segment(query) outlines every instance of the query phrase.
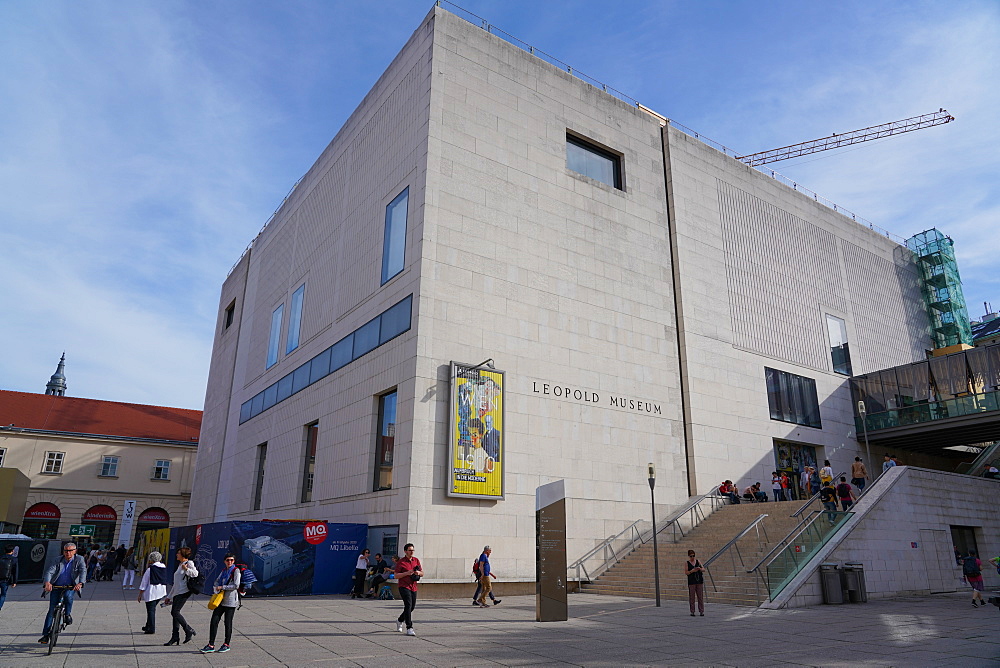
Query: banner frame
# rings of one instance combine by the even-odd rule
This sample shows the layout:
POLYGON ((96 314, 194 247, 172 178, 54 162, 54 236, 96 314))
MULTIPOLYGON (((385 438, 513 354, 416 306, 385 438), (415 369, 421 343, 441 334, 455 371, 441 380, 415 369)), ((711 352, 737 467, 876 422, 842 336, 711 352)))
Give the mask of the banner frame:
POLYGON ((485 366, 486 371, 500 375, 502 380, 500 416, 502 428, 500 446, 501 462, 500 485, 500 495, 495 495, 455 492, 454 451, 456 440, 458 377, 459 368, 466 370, 476 369, 477 371, 484 368, 483 365, 468 364, 452 360, 450 364, 449 383, 449 405, 448 416, 449 422, 448 441, 446 449, 447 463, 447 481, 446 496, 454 498, 463 498, 493 500, 504 500, 506 491, 506 435, 508 431, 506 416, 506 376, 505 371, 485 366))

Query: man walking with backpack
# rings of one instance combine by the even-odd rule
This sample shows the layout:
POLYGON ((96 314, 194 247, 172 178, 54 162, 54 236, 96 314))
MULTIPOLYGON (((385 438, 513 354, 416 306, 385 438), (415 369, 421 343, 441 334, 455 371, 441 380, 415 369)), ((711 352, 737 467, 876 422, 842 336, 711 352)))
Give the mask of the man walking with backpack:
POLYGON ((981 570, 981 563, 975 550, 970 550, 968 555, 963 561, 963 576, 973 590, 972 607, 985 606, 986 604, 982 597, 981 593, 984 587, 984 581, 981 570))
MULTIPOLYGON (((483 555, 482 555, 474 561, 472 572, 477 583, 477 587, 472 600, 473 606, 480 606, 480 595, 483 589, 482 574, 483 555)), ((491 587, 487 594, 495 606, 503 601, 496 599, 491 587)), ((490 549, 487 545, 483 554, 487 556, 487 564, 488 562, 488 555, 485 551, 490 549)), ((486 607, 484 602, 481 607, 486 607)), ((491 577, 494 577, 491 572, 491 577)))
POLYGON ((9 544, 4 547, 2 556, 0 556, 0 608, 1 610, 6 598, 8 587, 16 587, 18 571, 17 568, 17 559, 13 556, 14 546, 9 544))
POLYGON ((479 565, 480 583, 481 589, 477 589, 477 593, 481 591, 476 599, 477 605, 484 608, 488 607, 485 601, 487 594, 493 601, 493 605, 497 605, 501 602, 492 593, 492 579, 496 577, 492 572, 489 558, 492 551, 490 546, 486 545, 478 561, 479 565))

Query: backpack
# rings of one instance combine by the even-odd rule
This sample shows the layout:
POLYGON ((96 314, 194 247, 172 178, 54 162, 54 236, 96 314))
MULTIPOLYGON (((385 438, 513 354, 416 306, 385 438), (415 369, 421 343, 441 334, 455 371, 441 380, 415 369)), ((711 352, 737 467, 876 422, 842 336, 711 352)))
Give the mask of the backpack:
POLYGON ((480 575, 481 564, 478 558, 474 562, 472 568, 472 574, 478 578, 480 575))
POLYGON ((385 583, 381 588, 378 597, 379 600, 395 600, 391 592, 391 588, 385 583))
POLYGON ((198 575, 193 577, 185 576, 188 590, 193 594, 202 594, 206 583, 206 578, 203 571, 199 571, 198 575))
POLYGON ((13 570, 14 558, 8 555, 0 557, 0 582, 6 582, 9 578, 13 570))
POLYGON ((976 557, 970 556, 963 561, 963 575, 967 577, 977 577, 981 575, 981 572, 976 563, 976 557))
POLYGON ((253 583, 258 582, 257 578, 247 565, 243 564, 236 564, 236 568, 240 570, 241 576, 240 584, 237 590, 240 596, 245 596, 252 587, 253 583))

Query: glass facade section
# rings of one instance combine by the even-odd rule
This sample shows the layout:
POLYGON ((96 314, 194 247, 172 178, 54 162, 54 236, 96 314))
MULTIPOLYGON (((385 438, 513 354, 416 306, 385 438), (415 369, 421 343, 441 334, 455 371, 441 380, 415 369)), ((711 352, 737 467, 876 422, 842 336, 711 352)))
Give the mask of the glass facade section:
POLYGON ((618 189, 622 189, 621 178, 621 160, 619 156, 600 148, 572 135, 567 135, 567 147, 566 162, 567 168, 618 189))
POLYGON ((286 340, 286 354, 290 353, 298 347, 300 338, 300 331, 305 285, 303 284, 292 294, 288 334, 286 340))
POLYGON ((765 372, 769 409, 771 419, 816 428, 822 428, 815 380, 771 368, 765 368, 765 372))
POLYGON ((405 188, 386 208, 381 279, 381 285, 402 271, 404 264, 408 199, 408 188, 405 188))
POLYGON ((296 393, 327 376, 410 329, 412 317, 412 294, 404 299, 283 377, 241 405, 240 416, 241 424, 296 393))
POLYGON ((837 373, 850 376, 852 371, 847 335, 846 323, 843 319, 827 314, 826 317, 833 370, 837 373))
POLYGON ((906 246, 916 255, 916 263, 920 271, 922 294, 930 321, 935 348, 942 348, 961 344, 972 345, 971 328, 952 240, 933 227, 906 240, 906 246))
POLYGON ((378 420, 379 430, 377 437, 373 491, 392 489, 392 471, 394 442, 396 423, 397 393, 395 391, 379 397, 379 413, 378 420))
POLYGON ((304 503, 312 501, 316 453, 318 438, 318 423, 314 423, 306 426, 305 445, 305 451, 301 501, 304 503))
POLYGON ((860 414, 855 413, 856 429, 870 431, 986 412, 1000 410, 1000 343, 930 358, 923 361, 852 377, 850 383, 856 410, 857 402, 864 401, 866 410, 865 425, 862 424, 860 414))
POLYGON ((278 351, 283 315, 283 303, 273 311, 272 315, 267 356, 266 364, 266 368, 269 368, 277 362, 278 356, 278 351))

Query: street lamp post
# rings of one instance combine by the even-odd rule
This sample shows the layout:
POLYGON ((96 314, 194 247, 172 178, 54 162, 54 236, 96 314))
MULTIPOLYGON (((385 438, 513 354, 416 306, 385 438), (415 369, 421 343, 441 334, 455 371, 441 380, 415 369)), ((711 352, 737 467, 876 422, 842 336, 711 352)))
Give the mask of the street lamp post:
MULTIPOLYGON (((868 466, 875 466, 871 459, 869 443, 867 434, 866 413, 866 407, 864 401, 858 401, 857 405, 857 409, 861 419, 866 449, 866 454, 868 462, 868 466)), ((874 483, 874 478, 872 480, 874 483)))
POLYGON ((654 579, 656 607, 661 607, 660 581, 658 563, 657 530, 655 507, 655 495, 654 491, 655 483, 655 471, 654 464, 650 462, 648 465, 648 480, 651 492, 651 502, 653 533, 654 567, 654 579))

